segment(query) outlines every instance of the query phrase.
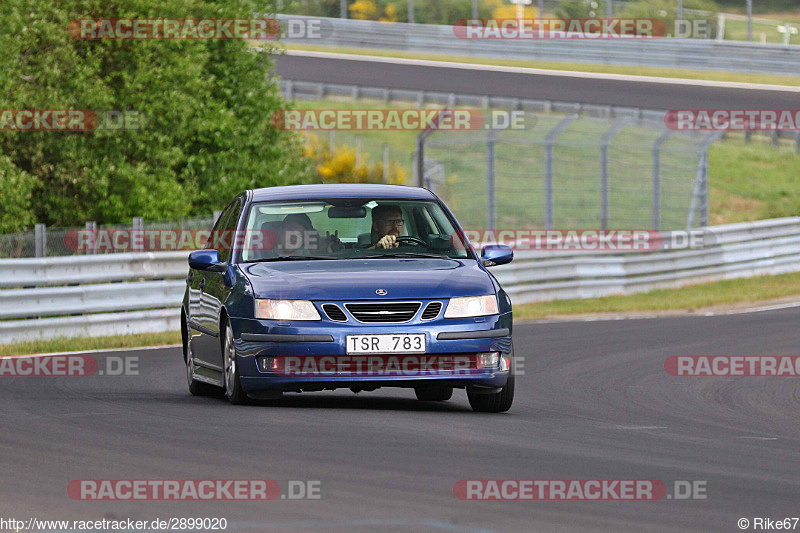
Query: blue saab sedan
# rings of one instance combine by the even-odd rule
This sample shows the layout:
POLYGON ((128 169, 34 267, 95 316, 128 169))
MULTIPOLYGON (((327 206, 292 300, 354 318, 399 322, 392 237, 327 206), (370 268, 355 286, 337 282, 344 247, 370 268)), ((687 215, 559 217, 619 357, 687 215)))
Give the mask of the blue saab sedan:
POLYGON ((450 210, 429 189, 401 186, 349 184, 274 187, 247 191, 234 198, 220 214, 206 248, 189 254, 190 269, 181 314, 184 358, 190 392, 196 396, 223 392, 233 404, 247 403, 251 399, 277 399, 285 392, 321 391, 347 387, 354 392, 371 391, 381 387, 413 388, 419 401, 449 401, 455 388, 464 389, 475 412, 504 412, 512 406, 514 391, 511 301, 487 267, 511 262, 513 251, 501 245, 486 246, 477 257, 450 210))

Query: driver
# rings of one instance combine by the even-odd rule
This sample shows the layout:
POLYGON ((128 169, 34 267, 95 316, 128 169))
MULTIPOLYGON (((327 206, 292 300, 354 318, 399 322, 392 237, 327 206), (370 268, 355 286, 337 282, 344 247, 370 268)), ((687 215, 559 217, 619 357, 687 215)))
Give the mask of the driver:
POLYGON ((394 248, 398 246, 397 238, 401 236, 401 230, 404 225, 402 211, 399 206, 393 205, 378 205, 372 211, 372 219, 371 242, 374 244, 369 248, 374 249, 387 249, 394 248))

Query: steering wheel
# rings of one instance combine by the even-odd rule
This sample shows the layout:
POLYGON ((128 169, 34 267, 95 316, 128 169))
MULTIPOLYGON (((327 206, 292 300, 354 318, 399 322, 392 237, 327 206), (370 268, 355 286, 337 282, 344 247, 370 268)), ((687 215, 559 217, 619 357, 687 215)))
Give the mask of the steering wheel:
POLYGON ((428 247, 428 244, 423 240, 416 237, 410 236, 400 236, 395 239, 398 244, 403 242, 412 243, 416 245, 420 245, 428 247))

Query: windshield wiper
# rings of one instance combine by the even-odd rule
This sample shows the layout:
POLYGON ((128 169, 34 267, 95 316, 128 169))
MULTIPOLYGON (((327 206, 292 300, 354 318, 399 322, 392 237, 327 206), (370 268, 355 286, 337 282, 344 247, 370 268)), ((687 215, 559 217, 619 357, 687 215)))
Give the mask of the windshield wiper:
POLYGON ((331 256, 278 256, 278 257, 258 259, 244 262, 247 263, 273 262, 286 261, 318 260, 338 260, 343 258, 331 256))
POLYGON ((391 253, 371 255, 358 257, 358 259, 390 258, 435 258, 439 259, 446 258, 450 257, 446 255, 441 255, 425 253, 409 252, 394 252, 396 253, 391 253))

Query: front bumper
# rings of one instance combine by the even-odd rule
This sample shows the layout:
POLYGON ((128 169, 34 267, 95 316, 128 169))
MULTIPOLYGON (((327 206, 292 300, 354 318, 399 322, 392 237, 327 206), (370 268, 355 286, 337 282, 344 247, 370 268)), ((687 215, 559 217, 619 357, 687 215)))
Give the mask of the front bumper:
POLYGON ((309 322, 281 322, 262 320, 231 318, 242 388, 249 393, 277 391, 306 391, 342 388, 372 389, 379 387, 413 387, 439 385, 476 390, 494 391, 506 384, 511 366, 512 341, 511 332, 512 327, 511 312, 503 315, 465 319, 440 319, 423 322, 417 320, 402 324, 339 323, 328 320, 309 322), (437 370, 428 372, 373 373, 346 372, 300 375, 266 371, 259 367, 258 360, 263 357, 310 356, 331 356, 337 359, 348 358, 345 340, 347 335, 360 334, 394 334, 399 333, 424 333, 426 337, 426 353, 417 356, 453 356, 467 358, 479 353, 498 352, 505 361, 496 367, 464 370, 437 370))

